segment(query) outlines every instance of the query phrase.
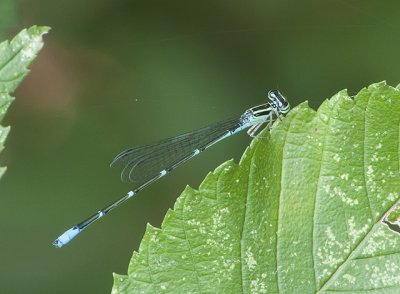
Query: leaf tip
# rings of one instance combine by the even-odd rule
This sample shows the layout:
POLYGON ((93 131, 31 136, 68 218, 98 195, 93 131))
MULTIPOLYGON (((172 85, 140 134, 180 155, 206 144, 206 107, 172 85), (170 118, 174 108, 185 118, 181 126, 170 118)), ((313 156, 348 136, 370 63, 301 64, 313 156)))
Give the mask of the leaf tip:
POLYGON ((30 34, 35 35, 43 35, 48 33, 51 29, 51 27, 49 26, 42 26, 34 25, 27 29, 27 30, 30 34))

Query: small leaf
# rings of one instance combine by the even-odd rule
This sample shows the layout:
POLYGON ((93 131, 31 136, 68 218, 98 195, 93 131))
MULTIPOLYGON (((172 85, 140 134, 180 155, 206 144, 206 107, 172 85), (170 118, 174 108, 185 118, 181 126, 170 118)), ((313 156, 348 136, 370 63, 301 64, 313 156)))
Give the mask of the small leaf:
MULTIPOLYGON (((5 41, 0 44, 0 123, 14 98, 9 94, 14 91, 28 72, 29 72, 28 67, 35 58, 37 54, 43 46, 43 42, 42 38, 43 34, 47 33, 49 29, 48 27, 42 27, 34 26, 20 32, 11 42, 5 41)), ((4 142, 10 130, 10 127, 4 127, 0 125, 0 151, 4 150, 4 142)), ((5 173, 6 168, 0 166, 0 178, 5 173)))
POLYGON ((381 82, 361 90, 353 100, 344 90, 323 103, 316 112, 303 103, 293 109, 283 121, 278 121, 271 132, 263 131, 245 152, 239 164, 228 161, 209 174, 197 190, 188 187, 177 200, 173 210, 167 212, 161 230, 148 226, 138 252, 134 253, 126 276, 114 274, 113 293, 353 293, 400 293, 400 238, 381 221, 391 208, 400 203, 400 143, 400 91, 381 82))
POLYGON ((13 92, 28 72, 28 67, 42 47, 43 45, 42 35, 49 31, 49 27, 42 27, 34 26, 30 28, 22 30, 11 42, 7 41, 0 43, 0 93, 9 93, 13 92))

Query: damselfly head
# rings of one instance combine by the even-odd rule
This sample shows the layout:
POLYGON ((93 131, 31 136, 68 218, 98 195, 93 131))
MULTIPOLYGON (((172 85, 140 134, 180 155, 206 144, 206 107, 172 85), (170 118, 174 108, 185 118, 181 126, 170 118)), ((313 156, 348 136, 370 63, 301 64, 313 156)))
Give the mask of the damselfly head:
POLYGON ((285 113, 288 111, 289 111, 290 107, 288 100, 277 90, 273 89, 268 92, 269 104, 274 108, 278 109, 280 112, 285 113))

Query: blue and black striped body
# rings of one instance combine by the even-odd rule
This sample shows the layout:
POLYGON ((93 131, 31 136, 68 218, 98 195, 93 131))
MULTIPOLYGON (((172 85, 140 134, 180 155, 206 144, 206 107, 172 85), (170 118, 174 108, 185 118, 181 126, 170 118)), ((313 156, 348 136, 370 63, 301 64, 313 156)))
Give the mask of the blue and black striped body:
POLYGON ((121 179, 126 182, 132 182, 137 184, 136 188, 130 191, 124 196, 107 206, 65 232, 52 243, 57 247, 62 247, 75 237, 88 226, 100 218, 138 193, 143 189, 167 174, 179 166, 220 141, 229 137, 245 129, 249 129, 247 134, 254 136, 257 130, 265 123, 272 128, 272 123, 290 110, 290 105, 284 96, 278 90, 272 90, 268 92, 268 102, 264 104, 253 107, 245 111, 241 116, 213 124, 198 130, 163 140, 157 143, 128 149, 116 156, 110 166, 116 166, 118 165, 122 167, 121 179))

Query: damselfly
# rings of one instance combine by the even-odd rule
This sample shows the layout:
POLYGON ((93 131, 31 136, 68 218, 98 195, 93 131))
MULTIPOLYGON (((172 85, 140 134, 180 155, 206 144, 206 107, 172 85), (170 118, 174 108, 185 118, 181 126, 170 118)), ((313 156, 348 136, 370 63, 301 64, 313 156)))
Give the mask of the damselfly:
POLYGON ((110 166, 116 166, 118 165, 122 167, 121 179, 126 182, 133 182, 137 184, 136 188, 130 191, 124 196, 94 214, 65 232, 53 242, 53 245, 60 248, 70 241, 91 224, 138 193, 144 188, 167 174, 177 167, 205 150, 218 142, 235 134, 240 131, 249 128, 247 132, 250 136, 254 137, 258 129, 265 123, 271 128, 274 121, 288 112, 290 108, 289 104, 285 97, 277 90, 272 90, 268 92, 268 102, 264 104, 248 109, 240 116, 216 123, 210 125, 201 129, 163 140, 157 143, 143 146, 135 147, 124 151, 115 157, 110 166))

